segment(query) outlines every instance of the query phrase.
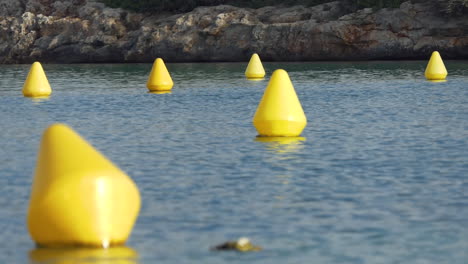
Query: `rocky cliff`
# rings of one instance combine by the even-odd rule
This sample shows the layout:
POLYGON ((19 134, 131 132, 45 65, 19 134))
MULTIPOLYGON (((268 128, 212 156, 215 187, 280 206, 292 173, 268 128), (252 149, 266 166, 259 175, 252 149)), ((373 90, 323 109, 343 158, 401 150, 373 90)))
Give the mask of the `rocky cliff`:
POLYGON ((384 9, 376 11, 364 9, 351 13, 337 1, 313 7, 296 6, 287 8, 267 7, 256 9, 237 8, 232 6, 200 7, 186 14, 138 14, 119 9, 106 8, 102 3, 89 0, 0 0, 0 63, 29 63, 36 60, 43 62, 68 63, 103 62, 152 62, 157 56, 169 61, 246 61, 254 51, 259 53, 263 60, 292 61, 327 60, 408 59, 427 59, 433 50, 439 50, 444 58, 459 59, 468 59, 468 17, 444 18, 431 5, 406 2, 397 9, 384 9))

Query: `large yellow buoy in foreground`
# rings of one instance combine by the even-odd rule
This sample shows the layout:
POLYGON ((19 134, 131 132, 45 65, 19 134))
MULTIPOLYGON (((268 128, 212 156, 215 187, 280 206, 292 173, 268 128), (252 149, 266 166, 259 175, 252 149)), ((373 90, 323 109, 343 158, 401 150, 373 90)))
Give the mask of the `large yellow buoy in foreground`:
POLYGON ((147 88, 151 91, 167 91, 172 89, 173 85, 174 85, 171 77, 165 65, 163 60, 161 58, 157 58, 154 63, 147 82, 147 88))
POLYGON ((274 72, 270 80, 258 107, 253 119, 253 123, 259 134, 259 136, 299 136, 305 127, 307 123, 306 117, 287 72, 285 70, 279 69, 274 72))
POLYGON ((425 71, 425 77, 429 80, 445 80, 445 79, 447 75, 448 74, 443 61, 439 53, 440 52, 434 51, 431 56, 425 71))
POLYGON ((245 72, 245 76, 249 79, 263 79, 265 75, 266 74, 261 61, 257 53, 254 53, 251 57, 251 58, 245 72))
POLYGON ((70 128, 62 124, 54 124, 45 131, 41 142, 31 195, 28 216, 28 223, 29 231, 34 241, 39 245, 45 247, 81 246, 100 247, 105 247, 124 244, 132 229, 140 208, 140 194, 135 184, 127 175, 101 154, 70 128))
POLYGON ((42 97, 49 96, 52 92, 51 88, 44 71, 40 63, 38 62, 34 62, 31 67, 24 84, 22 92, 24 96, 29 97, 42 97))

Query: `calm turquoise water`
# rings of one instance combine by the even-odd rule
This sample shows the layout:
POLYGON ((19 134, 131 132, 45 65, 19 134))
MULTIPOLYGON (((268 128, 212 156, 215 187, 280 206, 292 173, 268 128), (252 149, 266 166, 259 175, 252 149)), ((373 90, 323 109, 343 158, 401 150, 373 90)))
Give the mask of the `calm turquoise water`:
MULTIPOLYGON (((43 65, 53 89, 51 98, 38 100, 22 97, 21 90, 30 65, 0 65, 0 263, 84 263, 78 259, 88 253, 36 250, 26 228, 26 212, 39 141, 45 128, 56 121, 68 124, 131 176, 139 187, 142 195, 142 209, 127 246, 140 257, 123 263, 359 263, 468 264, 468 61, 446 61, 449 77, 446 83, 430 83, 423 76, 426 62, 293 63, 265 64, 268 74, 278 67, 288 70, 309 122, 300 139, 281 141, 259 141, 251 121, 268 80, 254 82, 243 79, 245 64, 167 64, 176 85, 171 94, 149 94, 145 86, 151 64, 87 65, 43 65), (245 235, 265 250, 256 253, 212 252, 210 246, 245 235)), ((104 258, 90 263, 118 263, 108 259, 116 256, 102 251, 95 254, 104 258)))

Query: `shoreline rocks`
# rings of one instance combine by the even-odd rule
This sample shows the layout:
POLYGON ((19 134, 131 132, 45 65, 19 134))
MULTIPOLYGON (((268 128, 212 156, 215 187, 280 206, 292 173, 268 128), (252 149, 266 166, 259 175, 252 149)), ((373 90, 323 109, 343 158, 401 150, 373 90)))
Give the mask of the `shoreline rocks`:
POLYGON ((156 57, 162 57, 168 62, 247 61, 253 53, 259 53, 263 61, 363 60, 392 59, 427 59, 434 50, 438 50, 445 59, 468 59, 468 17, 442 17, 432 5, 404 2, 399 8, 378 10, 364 9, 351 13, 337 1, 312 7, 265 7, 258 9, 241 8, 225 5, 210 7, 199 7, 185 14, 139 14, 120 9, 109 8, 99 2, 88 0, 0 0, 0 63, 30 63, 37 60, 46 63, 106 63, 129 62, 153 62, 156 57))

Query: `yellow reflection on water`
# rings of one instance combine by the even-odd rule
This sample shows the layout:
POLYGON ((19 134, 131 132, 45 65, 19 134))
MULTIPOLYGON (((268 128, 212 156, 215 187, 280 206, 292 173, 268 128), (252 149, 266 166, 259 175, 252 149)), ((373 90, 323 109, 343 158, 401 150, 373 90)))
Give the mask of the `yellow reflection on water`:
POLYGON ((290 175, 277 175, 276 177, 281 184, 288 185, 290 180, 293 177, 290 175))
POLYGON ((43 96, 41 97, 32 97, 30 98, 34 105, 35 104, 39 104, 47 101, 51 98, 48 96, 43 96))
POLYGON ((155 94, 171 94, 171 91, 148 91, 148 93, 155 94))
POLYGON ((259 136, 255 138, 255 141, 264 143, 264 144, 267 148, 268 149, 274 151, 278 153, 293 153, 298 151, 302 149, 307 138, 303 137, 261 137, 259 136))
POLYGON ((138 264, 138 255, 136 251, 128 247, 112 247, 107 249, 101 248, 37 248, 29 252, 29 256, 32 264, 111 264, 138 264))
POLYGON ((429 82, 436 83, 440 83, 447 82, 447 80, 428 80, 429 82))
POLYGON ((261 81, 265 80, 265 78, 247 78, 248 81, 261 81))

